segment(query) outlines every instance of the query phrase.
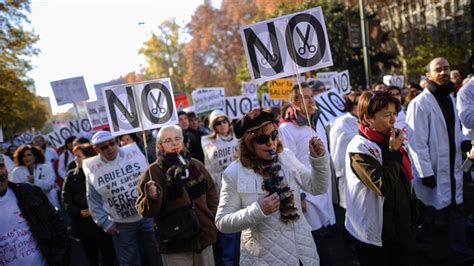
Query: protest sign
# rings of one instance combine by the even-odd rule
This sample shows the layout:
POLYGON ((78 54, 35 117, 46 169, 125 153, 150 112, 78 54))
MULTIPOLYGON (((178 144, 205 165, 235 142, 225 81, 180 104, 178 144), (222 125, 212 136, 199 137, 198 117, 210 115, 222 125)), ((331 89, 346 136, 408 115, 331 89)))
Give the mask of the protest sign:
POLYGON ((335 119, 344 114, 344 104, 345 102, 341 95, 335 90, 330 90, 318 95, 315 97, 316 103, 317 108, 320 110, 320 114, 319 118, 324 126, 331 124, 335 119))
POLYGON ((109 87, 103 89, 103 95, 109 124, 113 136, 158 128, 166 125, 177 124, 178 120, 171 83, 169 79, 161 79, 131 84, 127 84, 109 87))
POLYGON ((103 101, 103 96, 102 89, 108 87, 125 84, 127 83, 127 81, 122 79, 123 78, 118 78, 120 79, 113 80, 109 82, 94 84, 94 88, 96 95, 98 101, 103 101))
POLYGON ((349 93, 351 89, 349 75, 349 71, 347 70, 340 72, 336 75, 332 76, 333 84, 334 84, 334 88, 338 90, 339 94, 342 95, 349 93))
POLYGON ((275 99, 288 100, 290 95, 290 93, 294 83, 294 79, 278 79, 276 80, 272 80, 268 82, 269 92, 270 99, 275 99))
POLYGON ((84 101, 88 101, 89 97, 85 83, 84 79, 81 75, 81 77, 77 77, 55 81, 50 82, 57 102, 58 106, 70 103, 76 103, 84 101))
POLYGON ((176 107, 179 110, 189 106, 189 101, 188 101, 186 93, 179 93, 174 96, 176 107))
POLYGON ((35 131, 31 132, 27 131, 29 132, 19 133, 21 134, 15 134, 13 137, 13 144, 17 146, 19 146, 25 144, 32 143, 33 140, 35 136, 41 135, 41 132, 35 131))
POLYGON ((390 86, 395 86, 399 88, 403 88, 404 84, 404 76, 398 75, 386 75, 384 76, 383 77, 383 81, 385 85, 390 86))
POLYGON ((242 95, 246 96, 250 96, 257 95, 258 84, 251 82, 242 82, 242 95))
POLYGON ((84 118, 84 119, 68 121, 64 123, 62 127, 58 128, 54 131, 46 135, 45 138, 55 147, 59 147, 65 144, 66 138, 73 136, 79 137, 88 135, 88 134, 92 133, 92 128, 88 118, 84 118))
POLYGON ((224 106, 224 113, 231 119, 238 119, 242 117, 247 113, 254 109, 259 108, 259 105, 256 105, 256 103, 255 98, 247 96, 233 96, 231 97, 225 97, 224 106))
POLYGON ((105 163, 98 155, 83 161, 83 167, 87 180, 100 194, 103 201, 103 205, 109 216, 125 222, 127 218, 134 217, 138 215, 135 205, 138 196, 137 189, 139 178, 147 169, 146 158, 135 143, 120 148, 123 158, 120 164, 105 163))
POLYGON ((338 72, 336 71, 333 71, 329 72, 321 72, 317 73, 317 79, 324 83, 326 90, 329 90, 335 87, 334 80, 333 82, 333 77, 338 75, 338 72))
POLYGON ((218 88, 200 88, 193 90, 192 94, 192 98, 194 106, 195 113, 198 115, 203 115, 211 112, 217 109, 223 109, 224 102, 225 92, 224 88, 220 87, 218 88))
POLYGON ((283 104, 283 100, 279 100, 271 99, 269 94, 268 93, 264 93, 262 94, 261 107, 264 108, 275 107, 279 107, 283 104))
POLYGON ((87 115, 91 125, 93 131, 103 130, 104 129, 109 128, 107 114, 104 103, 103 101, 95 101, 91 102, 86 102, 86 107, 87 115))
POLYGON ((241 27, 240 31, 242 38, 251 77, 253 81, 258 83, 288 76, 298 73, 302 73, 321 68, 333 65, 332 57, 324 18, 321 7, 311 9, 241 27))

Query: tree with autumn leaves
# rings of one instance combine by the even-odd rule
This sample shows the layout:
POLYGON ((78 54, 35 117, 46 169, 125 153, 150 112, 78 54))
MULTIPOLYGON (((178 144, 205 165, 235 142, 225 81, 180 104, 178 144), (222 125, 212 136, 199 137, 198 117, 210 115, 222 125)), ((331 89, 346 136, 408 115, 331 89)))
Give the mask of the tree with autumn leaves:
POLYGON ((34 46, 38 38, 34 33, 25 29, 22 23, 29 23, 26 13, 30 12, 30 1, 26 0, 18 0, 16 1, 0 1, 0 125, 6 138, 12 138, 13 134, 26 131, 32 128, 41 129, 48 118, 48 113, 47 108, 43 100, 28 90, 28 88, 34 87, 34 82, 25 75, 32 67, 28 58, 35 55, 39 52, 34 46))

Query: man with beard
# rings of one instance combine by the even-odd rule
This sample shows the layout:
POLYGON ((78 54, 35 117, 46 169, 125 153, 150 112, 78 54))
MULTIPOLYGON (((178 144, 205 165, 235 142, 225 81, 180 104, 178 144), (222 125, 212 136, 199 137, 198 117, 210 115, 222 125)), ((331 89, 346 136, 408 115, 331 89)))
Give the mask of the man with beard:
POLYGON ((466 245, 463 209, 463 184, 461 164, 461 133, 459 119, 455 108, 452 94, 456 87, 450 80, 450 67, 448 61, 444 58, 434 58, 427 67, 427 88, 418 96, 410 102, 407 112, 407 135, 412 162, 414 178, 413 182, 417 197, 426 205, 423 225, 420 231, 420 247, 425 256, 438 262, 451 264, 464 263, 474 258, 474 252, 466 245))

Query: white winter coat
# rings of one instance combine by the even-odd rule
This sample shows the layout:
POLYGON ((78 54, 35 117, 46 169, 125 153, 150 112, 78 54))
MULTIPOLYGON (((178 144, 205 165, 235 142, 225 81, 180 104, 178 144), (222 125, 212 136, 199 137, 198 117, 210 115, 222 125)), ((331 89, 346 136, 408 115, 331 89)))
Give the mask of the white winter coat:
POLYGON ((457 107, 459 116, 463 125, 463 130, 465 134, 471 138, 469 139, 474 139, 474 76, 469 82, 462 87, 459 91, 457 95, 457 107))
POLYGON ((241 240, 240 265, 299 265, 299 260, 305 265, 319 265, 319 257, 311 233, 311 228, 303 217, 299 194, 302 188, 314 194, 326 193, 328 180, 327 155, 319 158, 311 158, 312 171, 307 170, 296 158, 290 150, 285 149, 279 156, 284 178, 295 195, 295 205, 300 216, 299 220, 283 223, 280 219, 280 211, 267 215, 263 213, 258 203, 258 199, 266 194, 262 189, 263 178, 250 169, 243 167, 239 160, 233 162, 223 173, 223 185, 221 191, 219 204, 216 216, 216 223, 218 230, 224 233, 232 233, 242 231, 241 240))
MULTIPOLYGON (((314 130, 307 126, 299 126, 293 123, 288 122, 280 124, 279 128, 280 138, 285 148, 289 149, 294 153, 296 157, 309 171, 311 167, 309 157, 309 141, 315 134, 314 130)), ((321 195, 313 195, 310 193, 306 193, 306 210, 305 217, 313 230, 321 229, 321 227, 335 224, 336 223, 332 197, 332 182, 329 180, 327 192, 321 195)), ((325 129, 321 122, 317 122, 316 134, 322 141, 326 149, 326 154, 329 154, 327 137, 325 129)), ((330 170, 328 173, 328 178, 332 178, 330 170)), ((330 169, 329 160, 328 161, 328 169, 330 169)))
POLYGON ((331 158, 333 162, 335 170, 336 178, 338 183, 339 201, 339 205, 344 208, 346 208, 346 198, 345 193, 347 185, 346 172, 345 168, 346 166, 346 153, 347 147, 349 143, 352 139, 358 132, 358 118, 352 114, 348 112, 343 115, 335 120, 331 128, 330 133, 330 144, 331 158))
MULTIPOLYGON (((409 146, 409 153, 411 158, 414 178, 414 186, 417 197, 426 205, 441 209, 446 207, 451 204, 450 166, 449 159, 449 142, 446 124, 442 111, 433 94, 426 88, 421 94, 411 101, 408 107, 406 120, 407 124, 407 134, 409 146), (426 186, 422 185, 421 178, 432 176, 433 174, 436 178, 437 186, 432 189, 426 186)), ((462 187, 463 185, 461 163, 461 153, 460 149, 461 137, 460 122, 456 110, 454 110, 455 116, 455 154, 456 154, 454 171, 456 187, 456 204, 463 203, 463 196, 462 187)), ((452 96, 453 106, 455 106, 452 96)))

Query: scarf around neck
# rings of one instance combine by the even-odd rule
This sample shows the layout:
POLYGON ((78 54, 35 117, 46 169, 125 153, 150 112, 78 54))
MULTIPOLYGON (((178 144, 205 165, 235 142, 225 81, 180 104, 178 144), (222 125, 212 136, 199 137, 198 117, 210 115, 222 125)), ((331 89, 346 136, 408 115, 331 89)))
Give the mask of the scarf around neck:
MULTIPOLYGON (((376 131, 369 128, 369 127, 365 126, 360 123, 358 123, 358 127, 362 135, 366 137, 368 139, 379 144, 384 146, 388 146, 388 144, 390 136, 388 135, 384 135, 376 131)), ((401 146, 399 151, 401 152, 402 156, 402 170, 406 178, 410 183, 413 178, 411 163, 406 150, 403 146, 401 146)))
POLYGON ((268 161, 262 161, 257 163, 254 169, 255 172, 263 177, 262 189, 272 194, 276 192, 279 196, 280 200, 280 205, 279 209, 280 213, 280 220, 285 223, 294 220, 298 220, 299 218, 298 210, 295 206, 293 190, 289 186, 284 180, 283 176, 280 173, 282 168, 279 162, 278 154, 274 152, 272 160, 268 161))
POLYGON ((191 153, 185 148, 179 153, 158 153, 157 163, 161 170, 165 173, 166 179, 166 183, 169 193, 169 199, 173 200, 183 195, 183 186, 192 200, 206 193, 208 186, 207 182, 203 175, 195 165, 191 163, 191 153))
MULTIPOLYGON (((294 123, 300 127, 304 126, 308 126, 308 119, 304 118, 295 107, 291 106, 292 107, 289 107, 284 118, 282 118, 280 122, 281 124, 287 122, 294 123)), ((319 118, 320 112, 317 108, 315 112, 315 113, 311 115, 310 122, 311 120, 311 128, 315 129, 316 127, 317 122, 319 118)))
POLYGON ((447 96, 455 91, 455 84, 451 82, 446 83, 448 84, 440 85, 430 80, 427 80, 428 85, 427 87, 429 91, 436 95, 438 95, 447 96))

